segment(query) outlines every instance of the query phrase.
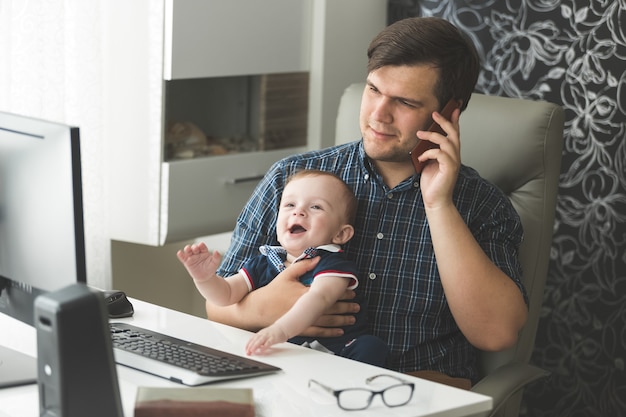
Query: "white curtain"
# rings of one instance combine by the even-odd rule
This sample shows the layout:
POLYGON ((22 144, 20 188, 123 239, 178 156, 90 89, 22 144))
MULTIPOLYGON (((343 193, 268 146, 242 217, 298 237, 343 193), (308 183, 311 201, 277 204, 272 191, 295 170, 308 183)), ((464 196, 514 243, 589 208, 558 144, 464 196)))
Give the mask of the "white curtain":
POLYGON ((111 281, 110 242, 107 232, 108 217, 106 208, 105 163, 102 156, 106 154, 102 127, 103 113, 103 75, 102 71, 104 28, 101 7, 106 0, 0 0, 0 110, 67 123, 80 127, 87 262, 89 283, 99 288, 109 288, 111 281))

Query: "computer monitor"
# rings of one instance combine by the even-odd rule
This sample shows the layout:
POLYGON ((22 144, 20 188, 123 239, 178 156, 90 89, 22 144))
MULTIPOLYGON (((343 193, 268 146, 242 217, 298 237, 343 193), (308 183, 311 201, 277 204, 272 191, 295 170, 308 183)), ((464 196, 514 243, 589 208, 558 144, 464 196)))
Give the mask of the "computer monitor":
MULTIPOLYGON (((86 274, 79 129, 62 123, 57 123, 0 111, 0 314, 5 314, 34 326, 34 300, 38 295, 59 289, 75 282, 86 283, 86 274)), ((0 352, 0 386, 29 382, 27 375, 8 375, 8 364, 15 362, 8 356, 16 352, 2 348, 0 352)))

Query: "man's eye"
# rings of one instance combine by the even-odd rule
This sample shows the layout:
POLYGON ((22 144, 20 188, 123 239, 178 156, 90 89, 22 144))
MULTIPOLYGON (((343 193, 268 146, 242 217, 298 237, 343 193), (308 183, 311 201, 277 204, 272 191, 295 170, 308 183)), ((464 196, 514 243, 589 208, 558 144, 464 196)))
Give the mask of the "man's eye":
POLYGON ((317 210, 318 210, 323 208, 319 205, 314 205, 312 206, 311 207, 311 208, 317 210))

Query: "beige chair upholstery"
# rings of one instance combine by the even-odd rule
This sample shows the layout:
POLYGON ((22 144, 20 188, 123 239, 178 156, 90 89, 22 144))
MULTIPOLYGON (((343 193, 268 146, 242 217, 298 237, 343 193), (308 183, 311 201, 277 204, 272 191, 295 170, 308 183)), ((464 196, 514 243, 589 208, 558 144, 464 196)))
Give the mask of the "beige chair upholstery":
MULTIPOLYGON (((481 380, 471 390, 493 397, 495 406, 492 412, 483 414, 493 416, 518 416, 523 386, 549 373, 528 364, 533 350, 548 268, 559 178, 563 137, 564 112, 560 106, 546 102, 488 96, 474 93, 466 110, 461 116, 461 151, 463 163, 476 169, 481 175, 501 188, 510 198, 522 221, 525 235, 520 255, 524 273, 524 281, 530 301, 528 320, 515 347, 503 352, 481 352, 481 380)), ((353 84, 346 89, 340 102, 336 128, 336 144, 343 143, 361 138, 358 121, 361 97, 365 84, 353 84)))

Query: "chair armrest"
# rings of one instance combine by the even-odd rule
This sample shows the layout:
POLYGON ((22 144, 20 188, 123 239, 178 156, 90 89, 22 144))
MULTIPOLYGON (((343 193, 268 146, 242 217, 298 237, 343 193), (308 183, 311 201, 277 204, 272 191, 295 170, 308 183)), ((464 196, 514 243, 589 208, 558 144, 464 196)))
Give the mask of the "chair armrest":
POLYGON ((539 379, 547 377, 550 373, 540 368, 523 363, 512 363, 502 366, 489 374, 472 387, 471 391, 492 397, 493 401, 493 407, 490 413, 485 415, 491 415, 497 411, 510 397, 530 383, 539 379))

